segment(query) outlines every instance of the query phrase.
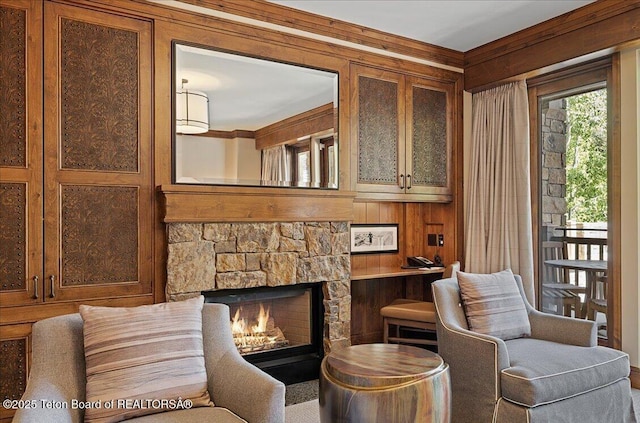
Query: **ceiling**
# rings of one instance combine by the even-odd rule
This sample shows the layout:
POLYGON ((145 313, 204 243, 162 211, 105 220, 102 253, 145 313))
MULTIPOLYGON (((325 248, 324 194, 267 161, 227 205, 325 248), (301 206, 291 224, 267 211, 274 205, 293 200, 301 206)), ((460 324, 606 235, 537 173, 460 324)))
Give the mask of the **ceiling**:
POLYGON ((360 25, 424 42, 464 52, 555 17, 593 2, 593 0, 408 0, 269 0, 273 3, 360 25))

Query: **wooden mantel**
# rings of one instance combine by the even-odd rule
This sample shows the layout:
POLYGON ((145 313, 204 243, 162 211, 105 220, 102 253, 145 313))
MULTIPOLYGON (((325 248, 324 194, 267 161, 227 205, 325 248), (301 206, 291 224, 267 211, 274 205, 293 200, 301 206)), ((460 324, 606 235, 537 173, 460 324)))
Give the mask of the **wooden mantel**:
POLYGON ((304 222, 319 221, 353 221, 353 202, 356 192, 323 189, 286 188, 217 186, 163 185, 158 188, 163 203, 163 219, 164 223, 177 222, 261 222, 296 221, 304 222))

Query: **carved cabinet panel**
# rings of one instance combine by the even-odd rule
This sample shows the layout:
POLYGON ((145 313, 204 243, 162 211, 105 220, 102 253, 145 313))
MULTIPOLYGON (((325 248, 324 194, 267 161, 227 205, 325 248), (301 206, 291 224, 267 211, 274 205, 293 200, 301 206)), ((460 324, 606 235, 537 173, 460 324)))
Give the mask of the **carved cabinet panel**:
POLYGON ((149 22, 58 4, 46 3, 44 12, 45 103, 47 107, 44 126, 45 259, 44 286, 46 301, 75 300, 81 298, 104 298, 151 293, 152 261, 152 210, 153 198, 151 175, 151 30, 149 22))
MULTIPOLYGON (((2 376, 0 379, 0 398, 5 399, 20 399, 26 387, 30 365, 31 335, 31 324, 17 324, 19 325, 0 326, 0 369, 2 369, 2 376)), ((10 419, 14 413, 14 410, 0 407, 0 420, 10 419)))
MULTIPOLYGON (((153 204, 151 134, 151 23, 147 21, 58 3, 27 0, 0 0, 0 173, 0 368, 2 372, 0 391, 2 398, 19 398, 24 389, 28 373, 31 323, 41 318, 72 311, 81 302, 100 304, 143 296, 152 292, 153 256, 153 204)), ((12 410, 1 410, 0 418, 10 417, 12 410)))
POLYGON ((4 307, 22 304, 36 303, 42 299, 41 281, 42 265, 42 67, 42 5, 26 0, 7 1, 1 0, 0 5, 0 255, 0 306, 4 307))
POLYGON ((152 273, 152 223, 153 195, 151 175, 151 26, 149 22, 56 3, 13 0, 0 2, 0 106, 3 118, 0 122, 0 291, 1 307, 60 301, 116 297, 150 293, 152 273))
POLYGON ((455 83, 429 80, 393 72, 353 65, 351 70, 353 83, 352 98, 356 112, 352 126, 352 138, 355 143, 355 188, 360 198, 383 199, 402 201, 452 201, 451 178, 455 91, 455 83))

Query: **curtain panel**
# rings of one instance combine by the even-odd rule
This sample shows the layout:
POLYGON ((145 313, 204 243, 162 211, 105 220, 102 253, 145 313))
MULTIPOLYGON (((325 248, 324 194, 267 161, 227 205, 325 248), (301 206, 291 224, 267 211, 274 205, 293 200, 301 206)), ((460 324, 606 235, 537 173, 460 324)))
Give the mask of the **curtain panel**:
POLYGON ((534 305, 532 222, 531 210, 529 121, 527 91, 525 81, 520 81, 474 94, 472 104, 472 137, 470 173, 465 191, 467 210, 465 218, 465 244, 466 250, 465 271, 477 273, 492 273, 508 268, 522 276, 526 294, 530 302, 534 305))
POLYGON ((263 184, 268 185, 289 185, 292 180, 292 154, 289 148, 285 145, 281 145, 262 150, 262 166, 261 179, 263 184))

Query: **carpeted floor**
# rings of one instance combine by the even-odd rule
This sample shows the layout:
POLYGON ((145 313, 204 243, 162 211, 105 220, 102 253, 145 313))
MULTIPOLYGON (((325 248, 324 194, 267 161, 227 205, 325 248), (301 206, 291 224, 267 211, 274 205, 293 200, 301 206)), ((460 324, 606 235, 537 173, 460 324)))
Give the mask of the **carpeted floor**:
POLYGON ((319 398, 318 397, 318 379, 309 381, 290 385, 286 385, 285 404, 286 406, 305 402, 319 398))

